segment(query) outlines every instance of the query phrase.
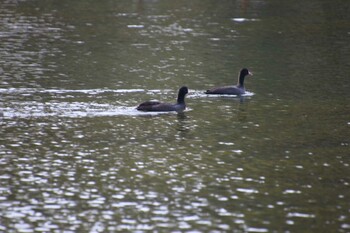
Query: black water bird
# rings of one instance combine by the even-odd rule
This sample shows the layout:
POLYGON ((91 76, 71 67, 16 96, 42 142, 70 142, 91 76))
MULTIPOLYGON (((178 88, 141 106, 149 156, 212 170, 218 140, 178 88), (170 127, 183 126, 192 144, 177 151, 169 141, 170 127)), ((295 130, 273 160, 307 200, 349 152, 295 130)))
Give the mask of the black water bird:
POLYGON ((233 86, 229 86, 217 87, 210 89, 205 92, 205 94, 215 94, 234 95, 240 95, 245 94, 244 80, 246 76, 250 76, 254 75, 250 72, 249 72, 247 68, 243 68, 240 72, 238 78, 238 84, 233 86))
POLYGON ((174 111, 179 112, 183 112, 186 108, 185 100, 185 96, 188 92, 188 87, 184 86, 179 89, 177 100, 178 101, 174 104, 168 103, 164 103, 157 101, 147 101, 140 104, 137 108, 137 110, 142 111, 148 111, 163 112, 174 111))

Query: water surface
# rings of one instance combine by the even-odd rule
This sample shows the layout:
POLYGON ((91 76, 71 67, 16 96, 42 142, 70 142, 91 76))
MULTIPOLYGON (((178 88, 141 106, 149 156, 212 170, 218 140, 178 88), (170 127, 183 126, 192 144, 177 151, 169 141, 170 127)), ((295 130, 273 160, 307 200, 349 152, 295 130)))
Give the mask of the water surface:
POLYGON ((306 3, 271 1, 142 1, 23 1, 4 1, 0 10, 0 136, 0 231, 9 232, 257 232, 348 232, 350 228, 349 163, 350 124, 349 63, 349 4, 343 1, 310 1, 306 3), (144 113, 134 109, 140 102, 151 99, 174 102, 179 88, 185 84, 191 89, 186 99, 188 109, 183 113, 144 113), (238 70, 243 67, 249 68, 255 75, 246 79, 247 95, 242 97, 222 96, 208 96, 202 93, 212 86, 236 84, 238 70))

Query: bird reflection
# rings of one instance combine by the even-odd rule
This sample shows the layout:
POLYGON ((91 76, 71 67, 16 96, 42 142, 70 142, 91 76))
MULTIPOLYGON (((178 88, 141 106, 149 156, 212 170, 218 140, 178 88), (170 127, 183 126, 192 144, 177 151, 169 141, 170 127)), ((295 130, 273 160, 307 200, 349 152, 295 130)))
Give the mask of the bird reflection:
POLYGON ((248 116, 248 112, 247 110, 249 101, 248 100, 245 96, 240 96, 239 100, 236 105, 238 110, 237 115, 237 120, 240 122, 247 122, 248 116))
POLYGON ((242 102, 240 102, 238 106, 238 111, 237 118, 239 122, 247 122, 248 115, 247 108, 246 104, 245 104, 242 102))
POLYGON ((189 130, 189 124, 187 120, 188 118, 185 113, 181 112, 183 113, 178 113, 177 116, 177 130, 180 131, 184 132, 189 130))
POLYGON ((180 138, 184 138, 188 137, 188 133, 189 133, 191 129, 191 125, 189 119, 190 119, 184 112, 182 113, 178 113, 177 115, 177 119, 176 130, 179 132, 178 135, 180 138))

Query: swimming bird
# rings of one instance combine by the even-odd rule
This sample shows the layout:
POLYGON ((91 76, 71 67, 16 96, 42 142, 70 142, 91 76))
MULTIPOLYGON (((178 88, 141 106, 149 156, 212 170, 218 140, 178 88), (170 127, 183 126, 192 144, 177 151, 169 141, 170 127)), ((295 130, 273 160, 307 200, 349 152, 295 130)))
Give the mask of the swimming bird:
POLYGON ((185 85, 179 89, 179 90, 176 104, 164 103, 157 101, 147 101, 140 104, 137 108, 137 110, 142 111, 149 111, 166 112, 171 111, 182 112, 184 111, 186 107, 184 99, 185 99, 185 95, 188 93, 188 89, 185 85))
POLYGON ((239 74, 238 80, 238 84, 233 86, 226 86, 213 88, 206 91, 205 94, 219 94, 234 95, 238 95, 245 94, 244 80, 247 75, 253 76, 251 75, 254 75, 250 72, 249 72, 247 68, 242 68, 239 74))

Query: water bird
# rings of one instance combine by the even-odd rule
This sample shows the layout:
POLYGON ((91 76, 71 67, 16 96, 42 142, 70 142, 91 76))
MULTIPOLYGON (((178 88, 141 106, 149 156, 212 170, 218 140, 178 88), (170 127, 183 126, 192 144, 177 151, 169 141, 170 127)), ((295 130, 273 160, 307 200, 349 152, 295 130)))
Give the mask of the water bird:
POLYGON ((184 86, 179 89, 178 93, 177 102, 174 104, 168 103, 164 103, 157 101, 147 101, 140 104, 136 109, 140 111, 147 111, 166 112, 171 111, 182 112, 184 111, 186 107, 185 100, 185 96, 188 92, 188 87, 184 86))
POLYGON ((249 72, 247 68, 242 68, 244 69, 241 69, 238 77, 238 81, 237 85, 231 86, 216 87, 208 90, 204 93, 207 94, 216 94, 235 95, 240 95, 245 94, 244 80, 247 75, 251 76, 254 75, 250 72, 249 72))

